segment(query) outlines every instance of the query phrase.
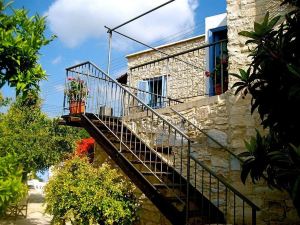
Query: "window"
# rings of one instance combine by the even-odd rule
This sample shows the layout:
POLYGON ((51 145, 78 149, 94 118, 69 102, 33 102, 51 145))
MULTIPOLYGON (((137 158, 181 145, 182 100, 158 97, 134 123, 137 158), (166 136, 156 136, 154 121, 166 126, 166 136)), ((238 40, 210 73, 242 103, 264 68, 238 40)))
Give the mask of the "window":
POLYGON ((160 108, 164 107, 167 101, 165 97, 167 96, 167 76, 158 76, 160 77, 156 77, 139 81, 138 84, 138 90, 139 88, 138 94, 138 98, 140 98, 144 103, 153 108, 160 108))
POLYGON ((209 52, 209 70, 210 74, 209 81, 209 96, 218 95, 224 93, 228 88, 228 69, 227 71, 228 64, 228 60, 227 41, 221 41, 223 40, 227 40, 227 30, 226 26, 224 27, 220 27, 210 30, 210 34, 209 41, 211 43, 217 43, 210 47, 209 52))

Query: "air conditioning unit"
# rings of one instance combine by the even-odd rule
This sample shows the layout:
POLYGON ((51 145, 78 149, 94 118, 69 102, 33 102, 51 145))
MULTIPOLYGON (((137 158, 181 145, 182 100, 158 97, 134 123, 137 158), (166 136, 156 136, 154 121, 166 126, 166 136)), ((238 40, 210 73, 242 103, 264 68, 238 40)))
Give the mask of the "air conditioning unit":
POLYGON ((101 106, 99 112, 99 116, 112 116, 113 114, 113 109, 111 107, 105 106, 101 106))

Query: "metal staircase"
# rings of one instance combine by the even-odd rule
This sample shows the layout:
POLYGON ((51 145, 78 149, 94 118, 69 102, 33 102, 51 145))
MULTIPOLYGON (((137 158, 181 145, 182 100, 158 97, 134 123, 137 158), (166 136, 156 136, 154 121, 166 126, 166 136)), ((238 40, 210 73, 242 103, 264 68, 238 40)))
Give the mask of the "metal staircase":
MULTIPOLYGON (((89 97, 85 101, 86 108, 84 113, 70 116, 66 113, 63 117, 68 125, 83 126, 132 181, 150 199, 172 224, 236 224, 256 224, 256 212, 259 208, 200 161, 191 155, 191 140, 177 128, 166 120, 154 110, 139 99, 135 93, 131 93, 128 89, 118 83, 89 61, 67 69, 67 79, 74 78, 87 85, 86 93, 89 97)), ((64 109, 68 110, 69 99, 65 95, 64 109)), ((170 98, 165 100, 171 104, 170 98)))

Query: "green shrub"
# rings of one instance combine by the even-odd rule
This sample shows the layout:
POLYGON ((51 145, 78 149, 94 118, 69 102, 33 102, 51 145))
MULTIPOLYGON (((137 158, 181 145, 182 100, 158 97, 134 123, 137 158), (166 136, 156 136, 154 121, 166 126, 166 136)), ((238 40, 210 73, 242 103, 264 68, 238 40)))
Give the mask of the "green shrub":
POLYGON ((4 214, 5 211, 9 204, 18 202, 20 200, 25 196, 27 192, 27 188, 25 184, 22 183, 22 169, 16 159, 15 155, 11 154, 8 155, 4 157, 0 157, 0 215, 4 214))
POLYGON ((115 169, 111 169, 108 164, 104 164, 99 168, 95 168, 90 164, 86 158, 82 159, 78 157, 73 158, 64 162, 62 166, 57 167, 45 188, 46 200, 46 211, 54 216, 53 223, 58 224, 64 224, 65 221, 71 221, 72 224, 82 224, 86 225, 93 224, 119 224, 128 225, 133 223, 137 218, 137 212, 139 205, 137 198, 134 195, 134 186, 130 183, 121 175, 115 169))

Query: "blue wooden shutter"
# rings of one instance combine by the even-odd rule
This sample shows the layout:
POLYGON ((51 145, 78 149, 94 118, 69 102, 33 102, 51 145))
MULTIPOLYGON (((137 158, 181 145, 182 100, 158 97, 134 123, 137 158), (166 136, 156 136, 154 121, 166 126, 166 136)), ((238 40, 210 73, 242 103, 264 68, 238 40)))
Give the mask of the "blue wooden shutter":
POLYGON ((138 89, 143 91, 138 91, 137 96, 138 98, 146 104, 149 104, 150 102, 150 94, 148 93, 142 92, 144 91, 149 92, 149 85, 148 81, 145 81, 142 80, 138 81, 138 89))
MULTIPOLYGON (((163 97, 167 97, 167 76, 162 76, 162 95, 163 97)), ((162 103, 161 107, 165 107, 167 103, 167 99, 166 98, 162 98, 162 103)))

